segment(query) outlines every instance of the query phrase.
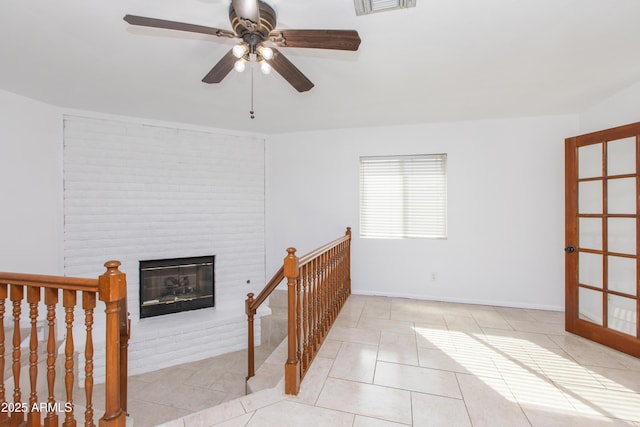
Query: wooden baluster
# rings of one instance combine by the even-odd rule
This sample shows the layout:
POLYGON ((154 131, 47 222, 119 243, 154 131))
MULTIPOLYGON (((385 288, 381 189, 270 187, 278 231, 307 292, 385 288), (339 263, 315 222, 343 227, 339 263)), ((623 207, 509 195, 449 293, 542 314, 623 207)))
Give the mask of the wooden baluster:
POLYGON ((340 280, 341 286, 341 307, 345 304, 347 296, 346 291, 346 249, 349 241, 343 243, 341 247, 340 266, 340 272, 341 276, 340 280))
MULTIPOLYGON (((296 309, 295 313, 296 319, 296 337, 297 357, 299 361, 301 361, 300 367, 302 368, 302 349, 303 343, 301 335, 302 331, 302 308, 301 291, 300 276, 298 276, 295 281, 296 295, 296 309)), ((302 377, 302 371, 301 369, 301 379, 302 377)))
POLYGON ((340 311, 343 305, 343 273, 342 269, 343 263, 342 264, 344 242, 342 243, 338 250, 337 262, 338 286, 339 310, 340 311))
POLYGON ((336 316, 338 315, 342 306, 342 285, 341 256, 342 254, 341 249, 341 245, 336 248, 335 272, 336 276, 336 299, 337 311, 336 316))
POLYGON ((317 333, 317 320, 316 313, 317 315, 316 298, 316 292, 314 279, 315 275, 314 270, 314 265, 313 260, 308 264, 310 268, 309 275, 309 286, 313 291, 310 302, 311 308, 310 306, 311 311, 310 315, 312 320, 311 331, 310 345, 311 351, 313 355, 312 360, 317 353, 319 349, 317 333))
POLYGON ((351 231, 351 227, 347 227, 346 235, 349 236, 348 245, 347 244, 346 255, 346 261, 347 283, 347 295, 351 295, 351 277, 350 272, 351 274, 350 265, 351 265, 350 260, 350 250, 352 233, 351 231))
POLYGON ((327 256, 325 252, 321 256, 321 283, 323 290, 323 297, 324 301, 323 306, 323 314, 324 318, 322 332, 323 339, 328 330, 330 321, 329 316, 329 293, 327 275, 327 256))
POLYGON ((335 309, 334 316, 334 320, 338 315, 341 307, 340 304, 340 282, 339 259, 340 254, 339 250, 339 246, 334 249, 334 261, 333 265, 334 271, 334 311, 335 309))
MULTIPOLYGON (((254 322, 255 310, 252 309, 251 306, 254 300, 254 293, 248 293, 247 298, 245 302, 245 311, 247 315, 248 319, 248 374, 245 380, 247 380, 255 375, 254 335, 254 322)), ((245 394, 247 393, 246 384, 245 382, 245 394)))
POLYGON ((309 332, 309 346, 312 353, 315 349, 315 335, 314 331, 315 325, 315 306, 314 302, 315 292, 313 287, 312 272, 313 274, 312 261, 309 261, 306 265, 307 269, 306 273, 306 277, 309 295, 308 298, 309 332))
POLYGON ((322 282, 321 271, 321 260, 318 256, 315 261, 316 261, 316 267, 315 271, 316 283, 318 294, 318 340, 322 341, 321 340, 323 326, 324 320, 324 303, 322 282))
POLYGON ((307 267, 306 265, 300 268, 300 280, 302 288, 302 344, 303 352, 302 365, 304 372, 308 368, 310 361, 309 332, 308 310, 309 308, 308 283, 307 278, 307 267))
POLYGON ((319 345, 318 338, 319 310, 318 309, 318 290, 316 276, 316 258, 309 262, 310 267, 309 278, 313 292, 313 329, 312 333, 313 337, 313 343, 316 351, 319 345))
POLYGON ((56 370, 55 372, 56 356, 55 322, 56 316, 56 305, 58 302, 58 289, 52 288, 46 288, 44 292, 44 298, 47 309, 48 336, 47 341, 47 368, 48 402, 47 414, 44 420, 44 427, 58 427, 58 416, 54 409, 56 405, 54 394, 56 370))
POLYGON ((333 278, 332 261, 332 251, 330 248, 327 252, 327 271, 328 293, 328 302, 329 300, 328 315, 329 319, 327 327, 327 334, 333 323, 334 319, 334 297, 333 290, 334 282, 333 278))
POLYGON ((316 339, 318 342, 318 346, 322 345, 322 324, 324 320, 322 305, 322 284, 320 274, 321 270, 320 265, 320 258, 316 258, 315 263, 315 267, 316 287, 318 291, 318 323, 316 335, 316 339))
MULTIPOLYGON (((5 306, 5 302, 8 295, 7 288, 7 284, 0 284, 0 373, 3 373, 0 376, 0 404, 4 408, 6 403, 5 386, 4 381, 5 359, 5 335, 4 328, 5 306)), ((0 411, 0 425, 4 426, 9 424, 9 414, 5 411, 0 411)))
POLYGON ((334 249, 334 298, 335 302, 334 309, 335 310, 334 319, 338 316, 341 307, 340 302, 340 283, 339 258, 340 254, 339 250, 339 246, 334 249))
POLYGON ((105 390, 106 396, 105 413, 99 422, 99 427, 124 427, 126 423, 126 413, 123 409, 123 395, 120 387, 123 375, 127 372, 122 372, 121 355, 120 313, 121 309, 120 302, 126 298, 126 275, 117 269, 122 264, 118 261, 108 261, 105 265, 107 271, 99 277, 99 299, 106 303, 106 342, 110 344, 106 346, 106 379, 105 390))
POLYGON ((325 285, 324 285, 326 293, 326 319, 325 328, 323 332, 323 337, 325 336, 331 325, 331 300, 332 302, 331 293, 330 268, 330 252, 326 251, 323 255, 323 272, 325 285))
POLYGON ((284 260, 284 274, 287 279, 288 299, 288 357, 285 366, 285 393, 290 394, 297 395, 300 387, 300 362, 297 357, 296 328, 296 284, 299 271, 298 259, 295 253, 295 248, 287 248, 287 255, 284 260))
POLYGON ((29 406, 30 410, 27 417, 27 426, 40 427, 41 415, 39 409, 33 410, 34 408, 38 408, 37 383, 38 344, 37 329, 38 307, 40 300, 40 287, 27 287, 27 301, 30 307, 30 311, 29 315, 31 324, 30 339, 29 367, 30 389, 29 406))
POLYGON ((330 271, 329 267, 330 263, 330 254, 327 250, 323 255, 323 272, 325 285, 324 285, 326 293, 326 319, 325 328, 323 332, 323 337, 325 336, 331 325, 331 292, 330 271))
POLYGON ((326 265, 328 300, 328 316, 327 333, 330 328, 333 322, 333 278, 331 266, 332 260, 332 252, 330 248, 326 253, 326 265))
POLYGON ((311 262, 306 263, 306 268, 305 279, 307 284, 308 294, 307 308, 308 326, 308 352, 312 355, 311 359, 313 359, 313 355, 315 354, 315 340, 313 330, 313 325, 314 321, 313 316, 313 291, 311 277, 311 262))
POLYGON ((352 241, 348 240, 345 246, 344 263, 345 285, 345 301, 350 294, 350 258, 349 254, 351 242, 352 241))
POLYGON ((120 403, 122 411, 125 413, 125 417, 129 415, 127 411, 128 397, 128 350, 130 335, 131 323, 130 321, 126 296, 126 279, 125 281, 125 297, 119 301, 119 318, 120 354, 119 366, 120 382, 120 403))
POLYGON ((92 332, 94 320, 94 310, 96 306, 96 296, 95 292, 83 291, 82 298, 83 308, 85 312, 86 341, 85 346, 85 394, 86 398, 85 419, 85 426, 90 427, 94 427, 93 417, 94 413, 92 396, 94 383, 93 372, 94 365, 93 360, 93 356, 94 352, 92 332))
POLYGON ((342 273, 342 258, 344 243, 341 243, 337 250, 336 263, 336 272, 338 283, 337 287, 338 297, 338 313, 339 315, 342 308, 342 291, 343 287, 342 286, 343 282, 342 273))
POLYGON ((309 364, 313 357, 315 351, 313 331, 313 304, 312 283, 310 279, 310 264, 307 262, 305 275, 305 279, 307 286, 308 297, 307 298, 307 308, 306 312, 307 322, 307 332, 308 336, 307 343, 307 351, 310 355, 309 364))
POLYGON ((322 341, 322 331, 324 319, 323 308, 323 293, 321 271, 321 260, 319 256, 315 261, 315 271, 316 283, 318 295, 318 317, 317 336, 318 344, 320 345, 322 341))
POLYGON ((342 244, 341 251, 340 265, 341 277, 341 296, 342 306, 346 301, 346 267, 346 250, 348 245, 348 241, 342 244))
POLYGON ((342 291, 341 264, 341 254, 342 254, 341 250, 342 244, 341 244, 336 247, 335 262, 335 271, 336 283, 335 287, 336 309, 336 319, 342 307, 342 294, 341 289, 342 291))
POLYGON ((330 326, 332 325, 335 319, 337 314, 336 310, 337 306, 336 279, 335 263, 336 259, 336 249, 332 247, 329 251, 329 264, 330 286, 330 292, 331 304, 330 317, 331 319, 330 326))
POLYGON ((330 316, 331 319, 330 324, 330 328, 333 323, 335 319, 336 315, 336 286, 335 263, 335 248, 331 248, 329 251, 329 264, 330 290, 331 305, 330 316))
MULTIPOLYGON (((13 313, 14 325, 13 338, 12 369, 14 380, 14 388, 13 397, 14 403, 17 407, 22 408, 20 384, 20 361, 21 353, 20 349, 21 339, 20 328, 21 302, 24 296, 24 291, 23 286, 15 285, 10 285, 10 296, 13 306, 13 313)), ((11 425, 18 425, 24 423, 24 415, 22 410, 11 413, 11 425)))
POLYGON ((64 289, 63 292, 63 305, 65 313, 66 334, 65 343, 65 381, 66 401, 69 407, 65 411, 65 419, 63 423, 63 427, 75 427, 76 423, 74 416, 73 391, 74 379, 74 363, 73 359, 74 355, 73 325, 74 317, 74 310, 77 300, 76 291, 64 289))

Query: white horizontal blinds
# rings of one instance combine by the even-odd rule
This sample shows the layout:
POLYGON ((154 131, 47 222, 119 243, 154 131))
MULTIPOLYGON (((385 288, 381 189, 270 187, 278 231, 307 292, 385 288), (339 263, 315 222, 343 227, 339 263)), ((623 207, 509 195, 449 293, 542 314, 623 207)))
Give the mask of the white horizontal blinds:
POLYGON ((370 157, 360 157, 360 237, 381 238, 447 238, 446 211, 446 154, 432 154, 428 155, 370 157))

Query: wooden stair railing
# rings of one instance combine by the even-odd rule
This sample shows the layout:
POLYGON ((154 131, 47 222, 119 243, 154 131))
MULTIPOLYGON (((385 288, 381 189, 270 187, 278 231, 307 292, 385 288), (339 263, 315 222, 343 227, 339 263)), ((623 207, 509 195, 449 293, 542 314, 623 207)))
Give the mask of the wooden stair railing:
POLYGON ((92 279, 13 273, 0 273, 0 375, 0 426, 40 426, 51 427, 59 425, 59 416, 63 417, 62 426, 75 427, 78 423, 75 417, 75 405, 73 399, 74 371, 74 357, 73 322, 78 293, 81 294, 85 320, 86 338, 84 351, 85 361, 85 399, 84 426, 94 426, 93 375, 94 355, 93 332, 94 314, 97 298, 105 303, 106 321, 106 372, 104 414, 99 421, 99 427, 122 427, 126 426, 128 343, 130 332, 126 302, 126 275, 119 271, 120 261, 108 261, 105 265, 107 271, 96 279, 92 279), (56 307, 61 293, 66 333, 64 351, 64 400, 56 399, 54 392, 55 387, 57 354, 55 334, 56 307), (38 369, 38 343, 37 332, 38 306, 42 301, 46 308, 47 345, 46 372, 41 373, 46 376, 48 394, 46 398, 38 395, 37 385, 38 369), (30 390, 27 401, 23 397, 21 387, 21 334, 20 330, 21 308, 25 295, 29 308, 30 330, 28 367, 30 390), (5 300, 11 300, 13 325, 12 348, 13 402, 7 400, 4 377, 5 367, 5 300))
POLYGON ((296 257, 296 248, 288 248, 283 265, 254 301, 252 292, 248 294, 246 305, 249 327, 249 343, 248 352, 249 366, 247 379, 254 375, 253 320, 258 307, 278 285, 282 280, 287 279, 288 304, 288 352, 287 361, 284 367, 285 381, 285 394, 298 394, 300 383, 310 366, 334 321, 351 292, 350 261, 351 228, 347 227, 345 235, 301 257, 296 257))

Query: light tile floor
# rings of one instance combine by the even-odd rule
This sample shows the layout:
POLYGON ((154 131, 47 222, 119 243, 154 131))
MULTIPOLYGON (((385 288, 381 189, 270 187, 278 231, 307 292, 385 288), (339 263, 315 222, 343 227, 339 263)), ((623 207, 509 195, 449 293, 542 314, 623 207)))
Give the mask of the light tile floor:
MULTIPOLYGON (((295 397, 283 395, 282 385, 238 398, 167 423, 164 427, 235 426, 421 426, 472 427, 621 426, 640 427, 640 360, 564 332, 562 313, 537 310, 507 308, 352 295, 348 300, 303 382, 300 394, 295 397)), ((187 367, 170 374, 177 384, 194 381, 200 386, 227 371, 204 363, 199 367, 187 367)), ((181 396, 180 401, 224 400, 223 396, 213 393, 204 395, 181 396)), ((170 393, 148 389, 154 399, 184 391, 172 386, 170 393)), ((188 408, 172 413, 175 419, 185 414, 188 408)), ((134 415, 136 427, 147 424, 134 415)), ((236 393, 242 391, 238 383, 236 393)))
MULTIPOLYGON (((129 377, 128 390, 128 412, 133 420, 135 427, 150 427, 194 413, 240 397, 245 395, 245 378, 247 374, 247 350, 241 350, 212 358, 168 368, 144 374, 129 377)), ((257 368, 271 353, 274 347, 258 346, 255 352, 257 368)), ((101 384, 94 393, 105 393, 101 384)))

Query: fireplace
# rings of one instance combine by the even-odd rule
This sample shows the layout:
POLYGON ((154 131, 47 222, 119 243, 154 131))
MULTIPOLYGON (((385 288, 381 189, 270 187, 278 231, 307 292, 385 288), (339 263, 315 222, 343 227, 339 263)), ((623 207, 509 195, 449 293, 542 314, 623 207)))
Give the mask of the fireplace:
POLYGON ((214 263, 215 255, 198 257, 180 258, 140 261, 140 318, 144 318, 166 314, 215 306, 214 291, 214 263))

